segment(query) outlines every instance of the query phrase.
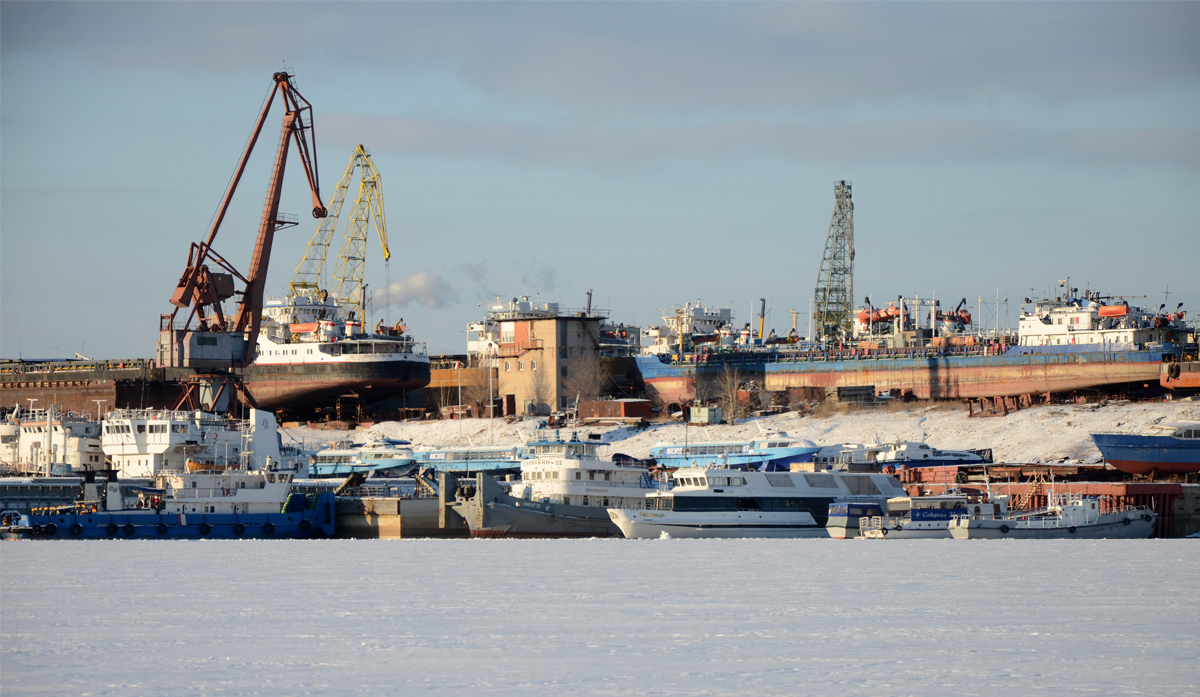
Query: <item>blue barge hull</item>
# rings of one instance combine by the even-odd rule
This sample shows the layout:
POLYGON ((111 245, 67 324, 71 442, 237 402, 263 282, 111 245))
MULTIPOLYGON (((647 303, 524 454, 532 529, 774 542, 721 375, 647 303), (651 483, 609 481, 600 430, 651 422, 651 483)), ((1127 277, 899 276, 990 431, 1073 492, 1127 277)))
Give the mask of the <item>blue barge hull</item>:
POLYGON ((303 506, 290 505, 292 501, 305 502, 304 497, 292 497, 281 513, 237 514, 211 513, 161 514, 149 509, 137 509, 108 512, 76 513, 49 513, 22 515, 7 531, 10 537, 34 539, 287 539, 332 537, 335 531, 335 497, 331 492, 317 494, 303 506))

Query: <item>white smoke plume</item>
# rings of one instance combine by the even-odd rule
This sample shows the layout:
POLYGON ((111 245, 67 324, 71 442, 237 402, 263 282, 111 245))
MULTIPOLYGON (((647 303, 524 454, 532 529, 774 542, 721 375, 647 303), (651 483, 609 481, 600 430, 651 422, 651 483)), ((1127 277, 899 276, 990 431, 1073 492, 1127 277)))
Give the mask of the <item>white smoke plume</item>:
POLYGON ((424 269, 421 269, 402 280, 393 282, 388 289, 377 298, 377 302, 398 307, 405 307, 414 302, 429 309, 439 309, 458 302, 458 294, 455 288, 446 281, 424 269))

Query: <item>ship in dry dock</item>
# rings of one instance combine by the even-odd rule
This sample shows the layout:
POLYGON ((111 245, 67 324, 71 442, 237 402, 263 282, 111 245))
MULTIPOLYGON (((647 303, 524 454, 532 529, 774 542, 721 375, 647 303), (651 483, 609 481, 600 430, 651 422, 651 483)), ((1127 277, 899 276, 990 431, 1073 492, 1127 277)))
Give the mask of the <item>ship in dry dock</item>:
POLYGON ((363 332, 362 324, 353 318, 338 320, 338 309, 333 300, 308 299, 294 296, 265 302, 263 328, 259 338, 255 361, 240 371, 245 386, 261 408, 312 409, 327 405, 343 395, 354 392, 363 403, 376 402, 424 387, 430 381, 430 363, 424 344, 407 334, 403 323, 385 328, 380 322, 371 333, 363 332))
POLYGON ((877 393, 928 399, 959 399, 1113 389, 1159 382, 1164 364, 1179 361, 1188 347, 1183 310, 1167 314, 1114 301, 1091 291, 1030 302, 1020 318, 1018 337, 999 336, 983 339, 964 330, 971 317, 960 310, 950 313, 913 311, 911 299, 880 310, 864 307, 857 318, 854 336, 843 342, 822 344, 737 338, 737 332, 727 332, 730 340, 714 344, 679 341, 685 351, 638 356, 637 363, 648 389, 667 402, 687 401, 695 394, 697 380, 715 380, 727 367, 738 371, 742 380, 754 380, 771 392, 873 385, 877 393))

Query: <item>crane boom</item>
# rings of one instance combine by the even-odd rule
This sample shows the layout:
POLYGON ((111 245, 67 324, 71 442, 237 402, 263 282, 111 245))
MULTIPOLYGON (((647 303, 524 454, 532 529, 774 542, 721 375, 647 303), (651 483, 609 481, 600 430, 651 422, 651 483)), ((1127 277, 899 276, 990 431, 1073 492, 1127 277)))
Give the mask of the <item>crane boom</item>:
MULTIPOLYGON (((169 315, 164 315, 160 333, 170 332, 169 338, 160 338, 159 352, 161 364, 176 367, 209 367, 213 359, 199 357, 205 350, 192 348, 193 338, 189 329, 193 317, 199 317, 199 332, 218 332, 230 335, 223 343, 231 346, 239 343, 233 335, 238 335, 245 347, 240 356, 234 350, 232 359, 226 361, 231 367, 245 365, 251 361, 260 326, 264 290, 274 233, 280 228, 296 224, 279 214, 279 204, 290 142, 295 141, 312 196, 312 215, 317 218, 326 217, 327 211, 320 199, 311 106, 294 87, 287 71, 273 74, 274 85, 258 119, 206 239, 202 244, 192 244, 185 270, 171 298, 171 303, 176 309, 169 315), (276 94, 280 94, 286 110, 283 120, 279 145, 249 271, 244 276, 211 248, 273 103, 276 94), (236 294, 232 280, 234 275, 245 284, 232 323, 226 323, 220 303, 236 294), (181 329, 175 328, 175 317, 179 309, 193 307, 181 329), (206 265, 210 260, 229 273, 212 273, 206 265), (188 343, 188 350, 184 351, 183 341, 188 343)), ((215 336, 211 341, 195 342, 197 346, 218 346, 215 336)))
POLYGON ((320 224, 307 245, 305 256, 297 267, 291 286, 292 297, 305 296, 314 299, 325 289, 320 288, 321 278, 333 235, 336 231, 342 207, 356 172, 361 175, 358 191, 340 250, 337 266, 331 283, 340 318, 354 311, 360 320, 365 319, 364 274, 367 241, 372 221, 381 246, 385 262, 390 259, 380 175, 365 147, 359 144, 350 159, 345 171, 336 188, 328 217, 320 224))
POLYGON ((345 171, 335 188, 327 216, 321 220, 307 245, 304 257, 296 268, 290 287, 292 297, 306 297, 316 300, 321 293, 322 275, 332 237, 337 230, 341 209, 358 162, 357 152, 351 158, 345 171))

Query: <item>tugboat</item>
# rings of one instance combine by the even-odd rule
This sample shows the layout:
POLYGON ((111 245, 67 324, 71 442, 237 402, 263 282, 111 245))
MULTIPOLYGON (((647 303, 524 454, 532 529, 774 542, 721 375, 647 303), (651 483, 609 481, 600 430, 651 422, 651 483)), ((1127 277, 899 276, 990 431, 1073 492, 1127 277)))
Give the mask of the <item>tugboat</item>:
POLYGON ((1047 508, 1003 514, 971 513, 955 516, 950 522, 948 528, 953 539, 1026 539, 1105 538, 1128 539, 1148 538, 1152 534, 1157 513, 1147 507, 1115 507, 1101 512, 1098 499, 1074 494, 1050 494, 1047 508))
POLYGON ((44 539, 190 539, 213 538, 315 538, 333 536, 335 521, 335 498, 332 492, 306 494, 292 493, 293 472, 254 470, 212 470, 193 472, 164 472, 156 475, 149 486, 121 485, 112 470, 86 473, 80 500, 72 505, 37 509, 28 514, 3 513, 0 517, 0 534, 7 538, 44 539), (108 474, 105 482, 98 481, 103 474, 108 474))

